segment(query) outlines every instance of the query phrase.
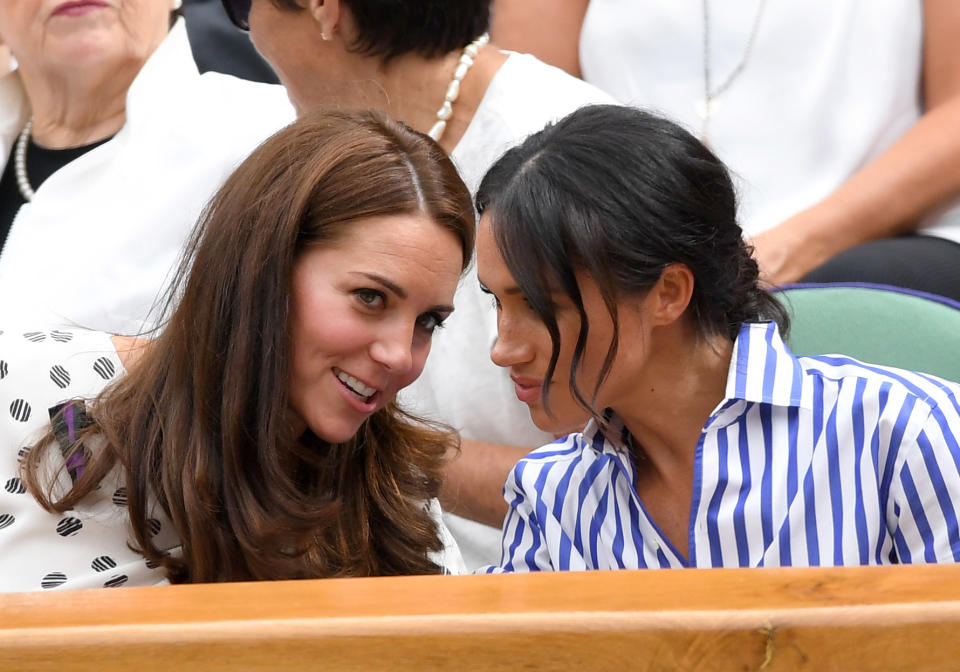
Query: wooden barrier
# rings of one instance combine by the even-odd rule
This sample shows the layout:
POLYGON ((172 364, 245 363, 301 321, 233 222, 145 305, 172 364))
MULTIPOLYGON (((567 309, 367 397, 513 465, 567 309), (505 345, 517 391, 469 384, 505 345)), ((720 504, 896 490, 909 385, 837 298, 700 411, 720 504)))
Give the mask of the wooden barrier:
POLYGON ((0 669, 9 670, 271 670, 511 670, 960 670, 960 565, 840 569, 676 570, 453 577, 416 577, 106 589, 94 591, 0 595, 0 669))

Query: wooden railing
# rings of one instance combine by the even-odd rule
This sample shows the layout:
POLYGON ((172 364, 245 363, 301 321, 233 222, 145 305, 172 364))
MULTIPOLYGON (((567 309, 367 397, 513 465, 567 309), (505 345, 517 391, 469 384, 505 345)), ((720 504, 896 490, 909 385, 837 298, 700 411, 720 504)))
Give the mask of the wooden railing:
POLYGON ((404 672, 502 669, 517 670, 960 670, 960 565, 839 569, 675 570, 452 577, 417 577, 107 589, 92 591, 0 595, 0 669, 7 670, 239 670, 400 670, 404 672))

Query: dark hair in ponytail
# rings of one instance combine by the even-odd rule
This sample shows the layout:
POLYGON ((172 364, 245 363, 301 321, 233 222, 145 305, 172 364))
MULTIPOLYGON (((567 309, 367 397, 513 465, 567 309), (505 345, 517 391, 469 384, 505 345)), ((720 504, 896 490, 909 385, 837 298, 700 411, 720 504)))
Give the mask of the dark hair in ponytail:
POLYGON ((587 408, 592 407, 576 387, 575 373, 582 356, 589 326, 575 275, 579 271, 588 272, 596 282, 614 323, 614 335, 599 380, 605 378, 618 348, 616 298, 625 295, 642 295, 656 283, 665 267, 676 262, 689 268, 696 280, 688 311, 701 334, 735 339, 743 323, 773 319, 785 334, 790 324, 783 306, 758 283, 758 267, 737 223, 735 190, 726 167, 709 149, 675 123, 635 108, 607 105, 584 107, 512 148, 487 172, 476 198, 477 210, 488 215, 500 253, 529 304, 545 323, 553 343, 553 354, 546 379, 551 380, 560 349, 558 327, 550 290, 559 286, 579 310, 581 325, 570 374, 570 385, 576 398, 587 408))

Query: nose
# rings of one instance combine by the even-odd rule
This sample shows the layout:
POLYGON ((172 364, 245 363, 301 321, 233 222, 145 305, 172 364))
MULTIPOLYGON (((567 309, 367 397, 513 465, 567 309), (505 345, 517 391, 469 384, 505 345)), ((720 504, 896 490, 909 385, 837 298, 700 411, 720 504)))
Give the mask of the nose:
POLYGON ((389 329, 385 329, 375 341, 370 345, 370 355, 372 359, 392 373, 397 374, 403 374, 408 372, 412 369, 414 362, 414 328, 402 324, 389 329))
POLYGON ((498 334, 490 353, 491 360, 498 366, 506 368, 529 362, 533 359, 533 349, 530 343, 521 337, 512 327, 507 320, 501 319, 498 322, 498 334))

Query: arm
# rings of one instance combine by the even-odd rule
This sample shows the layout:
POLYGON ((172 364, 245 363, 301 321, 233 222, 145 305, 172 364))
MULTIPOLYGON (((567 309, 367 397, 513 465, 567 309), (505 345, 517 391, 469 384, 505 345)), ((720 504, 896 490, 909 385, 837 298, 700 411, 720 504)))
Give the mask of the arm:
POLYGON ((762 271, 774 285, 795 281, 839 252, 869 240, 892 236, 916 230, 923 216, 960 192, 960 79, 960 61, 956 54, 956 45, 960 43, 960 4, 954 0, 924 0, 925 39, 923 57, 926 112, 911 129, 887 150, 852 176, 826 199, 754 238, 755 254, 762 271))
POLYGON ((910 444, 891 491, 894 518, 888 523, 900 562, 922 563, 960 562, 960 526, 957 521, 960 508, 960 451, 960 416, 955 399, 953 404, 942 404, 930 413, 915 441, 910 444))
POLYGON ((445 477, 439 498, 444 510, 495 527, 503 525, 507 507, 503 494, 504 483, 516 463, 534 448, 508 446, 467 439, 462 439, 460 454, 452 457, 445 470, 445 477))
POLYGON ((535 55, 542 61, 561 68, 577 77, 581 76, 578 50, 580 30, 590 0, 499 0, 494 0, 491 33, 492 42, 501 48, 535 55))

